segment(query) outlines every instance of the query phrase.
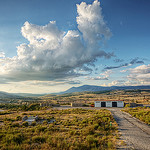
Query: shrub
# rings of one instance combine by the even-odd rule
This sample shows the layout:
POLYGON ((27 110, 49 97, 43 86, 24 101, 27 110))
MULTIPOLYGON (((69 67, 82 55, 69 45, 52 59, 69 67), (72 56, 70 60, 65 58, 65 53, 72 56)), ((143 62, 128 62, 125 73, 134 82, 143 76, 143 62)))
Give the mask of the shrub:
POLYGON ((24 139, 24 136, 20 133, 16 133, 14 134, 6 134, 5 138, 2 140, 4 141, 8 144, 13 143, 13 142, 17 144, 21 144, 24 139))
POLYGON ((19 127, 20 126, 19 123, 14 123, 13 122, 12 127, 19 127))
POLYGON ((33 138, 32 136, 32 141, 35 143, 42 143, 46 142, 46 139, 44 137, 40 136, 34 136, 33 138))
POLYGON ((43 124, 47 125, 49 123, 47 122, 49 121, 45 120, 44 119, 43 124))
POLYGON ((47 128, 48 127, 38 126, 36 130, 39 132, 44 132, 47 128))
POLYGON ((22 117, 21 116, 17 116, 16 119, 16 121, 21 121, 22 119, 22 117))
POLYGON ((93 137, 95 136, 88 135, 86 138, 86 142, 89 148, 90 147, 91 148, 92 147, 96 147, 98 143, 98 140, 93 137))
POLYGON ((83 134, 86 135, 91 135, 95 133, 95 131, 94 126, 90 126, 86 127, 83 131, 83 134))
POLYGON ((27 125, 29 125, 27 121, 26 121, 22 123, 22 126, 27 127, 29 126, 27 125))
POLYGON ((18 134, 13 136, 13 141, 17 144, 21 144, 24 139, 23 135, 19 133, 18 134))
POLYGON ((126 104, 125 106, 126 108, 130 107, 130 104, 126 104))
POLYGON ((35 126, 36 125, 36 121, 35 121, 31 123, 31 126, 35 126))
POLYGON ((108 148, 113 148, 113 143, 110 141, 109 140, 107 144, 108 148))

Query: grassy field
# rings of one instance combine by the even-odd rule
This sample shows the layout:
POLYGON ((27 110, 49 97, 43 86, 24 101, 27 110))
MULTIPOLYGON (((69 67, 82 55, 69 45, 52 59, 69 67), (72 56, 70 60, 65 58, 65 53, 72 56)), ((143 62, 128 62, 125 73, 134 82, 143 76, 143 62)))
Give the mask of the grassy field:
POLYGON ((23 150, 38 149, 45 150, 49 149, 54 150, 81 150, 112 149, 116 149, 117 142, 118 138, 117 125, 109 111, 104 109, 100 110, 73 109, 60 110, 54 109, 48 109, 50 110, 32 111, 10 111, 4 112, 0 114, 0 150, 23 150), (30 116, 34 116, 38 115, 40 122, 34 122, 29 126, 27 122, 22 122, 22 119, 25 115, 30 116), (57 120, 53 123, 49 123, 51 119, 57 120))
POLYGON ((148 107, 138 107, 134 108, 126 108, 121 111, 124 111, 130 114, 134 117, 135 117, 149 125, 150 125, 150 108, 148 107))
MULTIPOLYGON (((122 100, 126 103, 134 103, 141 104, 150 105, 150 90, 146 90, 142 89, 144 90, 123 90, 107 91, 89 92, 80 92, 64 94, 60 95, 56 95, 50 94, 42 96, 36 97, 24 97, 16 99, 8 98, 9 99, 1 98, 0 99, 0 109, 11 109, 16 109, 20 108, 20 110, 29 110, 34 109, 33 105, 29 108, 24 107, 26 105, 27 106, 32 105, 30 104, 36 104, 45 103, 52 104, 67 105, 71 105, 71 103, 82 103, 86 106, 89 106, 94 103, 95 100, 122 100), (5 104, 7 104, 7 107, 4 107, 5 104), (19 107, 22 106, 24 106, 23 107, 19 107)), ((36 109, 39 109, 37 105, 36 109)))
POLYGON ((52 95, 47 95, 40 97, 43 100, 55 103, 64 104, 69 104, 73 102, 78 102, 82 103, 87 104, 87 105, 92 103, 96 100, 124 100, 125 103, 131 103, 146 104, 150 104, 150 90, 116 90, 116 91, 92 92, 91 92, 73 93, 61 95, 54 96, 52 95))

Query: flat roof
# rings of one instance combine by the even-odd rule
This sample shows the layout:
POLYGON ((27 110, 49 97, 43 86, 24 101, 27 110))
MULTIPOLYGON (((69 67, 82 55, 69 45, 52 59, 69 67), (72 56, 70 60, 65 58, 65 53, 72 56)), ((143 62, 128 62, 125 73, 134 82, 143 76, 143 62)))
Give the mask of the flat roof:
POLYGON ((94 100, 97 101, 125 101, 123 100, 94 100))

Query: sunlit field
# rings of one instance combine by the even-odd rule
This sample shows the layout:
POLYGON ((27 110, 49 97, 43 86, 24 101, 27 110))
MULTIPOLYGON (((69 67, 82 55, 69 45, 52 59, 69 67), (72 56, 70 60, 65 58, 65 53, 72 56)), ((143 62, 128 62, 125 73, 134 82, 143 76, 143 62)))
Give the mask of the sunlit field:
POLYGON ((5 111, 1 112, 0 119, 1 123, 0 124, 0 150, 20 150, 39 149, 43 150, 45 149, 49 149, 56 150, 54 149, 63 150, 61 149, 75 150, 106 149, 116 149, 117 141, 118 138, 117 125, 109 111, 104 109, 100 110, 71 109, 64 110, 50 109, 49 110, 31 111, 5 111), (38 116, 40 120, 33 122, 30 124, 26 121, 23 122, 22 119, 25 116, 38 116), (49 122, 54 119, 53 123, 49 122))

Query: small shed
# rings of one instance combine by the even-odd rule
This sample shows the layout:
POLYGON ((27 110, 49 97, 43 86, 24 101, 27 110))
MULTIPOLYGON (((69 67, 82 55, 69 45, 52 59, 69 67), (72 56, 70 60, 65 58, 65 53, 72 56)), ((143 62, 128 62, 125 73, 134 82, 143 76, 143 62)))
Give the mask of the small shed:
POLYGON ((124 103, 123 100, 99 100, 95 101, 95 107, 124 107, 124 103))

